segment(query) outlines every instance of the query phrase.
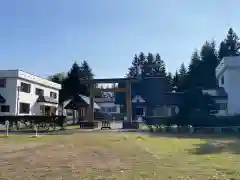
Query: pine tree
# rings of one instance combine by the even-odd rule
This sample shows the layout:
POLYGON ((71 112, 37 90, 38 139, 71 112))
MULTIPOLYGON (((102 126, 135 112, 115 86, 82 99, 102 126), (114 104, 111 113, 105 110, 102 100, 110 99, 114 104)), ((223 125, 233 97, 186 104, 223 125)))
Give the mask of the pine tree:
POLYGON ((188 74, 186 78, 185 84, 187 89, 197 87, 202 87, 201 65, 202 63, 201 59, 199 55, 198 51, 194 51, 194 53, 192 55, 190 63, 188 70, 188 74))
POLYGON ((160 76, 161 76, 165 77, 166 75, 166 69, 165 62, 162 60, 160 55, 158 54, 160 53, 157 53, 155 58, 155 62, 157 66, 160 66, 153 69, 153 70, 155 73, 156 76, 159 72, 160 76))
POLYGON ((179 89, 179 75, 178 71, 176 71, 173 77, 173 81, 172 79, 173 83, 173 88, 177 90, 177 91, 181 91, 179 89))
POLYGON ((168 81, 171 85, 173 88, 173 76, 171 72, 168 72, 166 78, 167 76, 168 81))
POLYGON ((142 52, 141 51, 138 57, 139 61, 138 66, 139 64, 140 74, 143 75, 144 73, 144 66, 146 62, 146 57, 144 53, 142 52))
POLYGON ((223 57, 232 56, 238 56, 240 55, 239 48, 240 50, 240 45, 239 38, 235 32, 234 32, 232 28, 231 27, 228 31, 228 32, 227 36, 225 40, 221 42, 219 50, 219 58, 222 59, 223 57))
POLYGON ((87 62, 88 61, 83 61, 80 67, 80 71, 81 71, 82 78, 89 79, 93 79, 94 75, 93 76, 92 70, 87 62))
POLYGON ((179 91, 185 91, 186 89, 186 83, 187 73, 187 69, 184 64, 183 62, 180 66, 178 77, 178 87, 179 91))
POLYGON ((66 74, 62 72, 61 73, 57 73, 53 75, 48 77, 49 80, 56 83, 61 84, 62 84, 62 83, 66 77, 66 74))
POLYGON ((139 65, 139 59, 137 55, 138 54, 135 54, 134 59, 132 62, 132 64, 130 68, 128 70, 127 77, 135 77, 139 76, 140 72, 139 65))
POLYGON ((200 54, 201 56, 202 63, 201 70, 200 69, 203 82, 203 88, 207 89, 216 88, 217 86, 217 82, 215 74, 215 70, 217 65, 218 65, 218 61, 219 61, 217 56, 216 49, 215 41, 210 41, 212 42, 207 42, 202 46, 200 54))
POLYGON ((199 55, 198 51, 194 51, 191 57, 191 60, 188 68, 188 72, 190 73, 200 65, 201 61, 200 55, 199 55))
POLYGON ((155 63, 154 57, 152 53, 148 53, 148 55, 146 59, 146 61, 143 67, 144 68, 143 72, 144 70, 144 75, 147 76, 153 76, 154 74, 153 70, 155 63))
POLYGON ((184 63, 182 63, 179 70, 179 75, 182 77, 186 76, 187 72, 187 68, 186 68, 184 63))

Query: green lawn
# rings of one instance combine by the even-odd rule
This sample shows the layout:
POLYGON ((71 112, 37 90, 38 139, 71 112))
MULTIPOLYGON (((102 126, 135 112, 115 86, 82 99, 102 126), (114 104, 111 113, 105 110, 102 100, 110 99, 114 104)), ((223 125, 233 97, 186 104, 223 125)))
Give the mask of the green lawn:
POLYGON ((43 135, 38 138, 30 138, 29 135, 10 135, 7 139, 0 135, 0 179, 32 179, 65 179, 69 180, 80 179, 99 179, 115 179, 124 180, 157 179, 161 180, 176 179, 197 179, 201 180, 214 179, 220 179, 224 180, 229 179, 240 179, 240 149, 239 140, 232 138, 189 138, 161 137, 140 136, 132 133, 114 133, 107 132, 103 133, 78 133, 70 135, 43 135))

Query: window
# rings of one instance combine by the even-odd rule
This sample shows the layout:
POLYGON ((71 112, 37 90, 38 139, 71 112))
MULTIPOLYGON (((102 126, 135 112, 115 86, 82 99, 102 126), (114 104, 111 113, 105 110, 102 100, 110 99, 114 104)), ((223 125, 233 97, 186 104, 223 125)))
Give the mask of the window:
POLYGON ((116 111, 116 107, 101 107, 101 112, 106 113, 115 113, 116 111))
POLYGON ((19 103, 20 110, 19 111, 20 114, 29 114, 30 110, 30 104, 26 103, 19 103))
POLYGON ((224 82, 224 76, 222 76, 221 79, 221 83, 223 86, 224 82))
POLYGON ((168 107, 162 106, 160 106, 153 109, 153 116, 164 116, 162 117, 167 116, 169 115, 168 111, 168 107))
POLYGON ((111 110, 111 112, 116 112, 116 107, 112 107, 111 110))
POLYGON ((177 113, 176 111, 176 107, 171 107, 170 109, 172 117, 173 115, 174 117, 177 113))
POLYGON ((35 94, 39 96, 43 96, 44 94, 44 90, 40 89, 41 88, 36 88, 35 90, 35 94))
POLYGON ((219 103, 218 106, 219 106, 219 110, 226 110, 227 108, 227 103, 219 103))
POLYGON ((40 106, 40 111, 43 116, 44 114, 45 111, 44 110, 45 107, 44 106, 40 106))
POLYGON ((67 109, 66 112, 66 116, 73 116, 73 110, 67 109))
POLYGON ((10 106, 8 105, 2 105, 1 108, 1 112, 9 112, 10 110, 10 106))
POLYGON ((101 112, 105 112, 105 107, 101 107, 101 112))
POLYGON ((0 81, 0 87, 2 88, 6 87, 6 79, 5 78, 1 78, 0 81))
POLYGON ((56 99, 57 97, 57 93, 53 92, 50 92, 50 97, 56 99))
POLYGON ((30 93, 31 89, 31 85, 26 83, 21 82, 21 92, 30 93))

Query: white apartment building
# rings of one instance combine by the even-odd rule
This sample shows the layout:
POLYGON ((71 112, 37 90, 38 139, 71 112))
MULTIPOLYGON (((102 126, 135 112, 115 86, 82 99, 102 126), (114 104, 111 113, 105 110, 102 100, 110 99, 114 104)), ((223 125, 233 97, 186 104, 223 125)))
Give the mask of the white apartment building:
POLYGON ((228 96, 227 101, 227 115, 233 115, 240 114, 240 56, 236 56, 234 57, 226 57, 222 59, 222 60, 216 68, 216 77, 218 81, 219 87, 220 87, 224 88, 227 93, 228 96))
POLYGON ((34 75, 20 70, 0 70, 0 115, 49 115, 58 114, 57 107, 58 109, 58 102, 59 90, 61 89, 61 85, 40 77, 34 75))
POLYGON ((94 101, 99 105, 100 109, 100 110, 102 113, 111 114, 120 114, 120 105, 115 104, 115 99, 105 98, 95 98, 94 101))

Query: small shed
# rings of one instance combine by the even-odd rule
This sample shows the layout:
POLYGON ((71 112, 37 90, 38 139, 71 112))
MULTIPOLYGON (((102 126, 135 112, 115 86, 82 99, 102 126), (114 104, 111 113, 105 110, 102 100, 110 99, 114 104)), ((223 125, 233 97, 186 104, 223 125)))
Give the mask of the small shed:
MULTIPOLYGON (((67 110, 72 110, 76 112, 76 116, 75 114, 74 116, 75 112, 74 114, 73 112, 73 116, 82 117, 86 117, 88 110, 90 102, 90 98, 86 96, 82 95, 76 95, 71 99, 66 102, 68 103, 65 103, 63 108, 67 110)), ((95 112, 99 110, 100 110, 100 108, 94 101, 94 110, 95 112)))

